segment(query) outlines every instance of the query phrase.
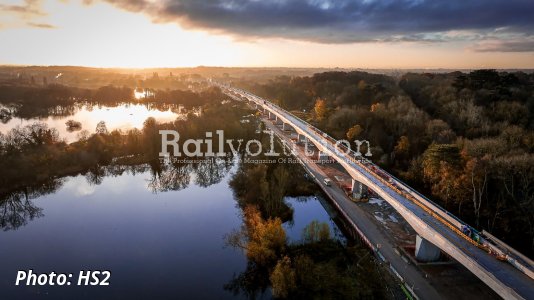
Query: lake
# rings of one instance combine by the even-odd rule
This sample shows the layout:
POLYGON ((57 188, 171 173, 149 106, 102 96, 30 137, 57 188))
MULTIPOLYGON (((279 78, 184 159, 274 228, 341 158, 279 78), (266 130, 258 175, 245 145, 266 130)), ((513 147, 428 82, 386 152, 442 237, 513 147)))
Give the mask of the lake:
POLYGON ((85 105, 81 105, 78 107, 73 107, 74 111, 69 115, 50 116, 42 118, 29 118, 29 119, 14 117, 5 123, 0 122, 0 132, 4 133, 17 126, 25 126, 37 122, 45 122, 49 127, 58 129, 60 138, 64 138, 68 143, 78 140, 78 133, 82 130, 86 130, 90 133, 94 133, 97 125, 100 121, 104 121, 109 131, 116 129, 122 130, 136 128, 141 129, 145 120, 150 117, 154 117, 159 122, 171 122, 180 117, 185 117, 182 107, 159 109, 142 104, 122 104, 113 107, 85 105), (81 129, 76 131, 69 131, 65 123, 68 120, 73 120, 81 123, 81 129))
MULTIPOLYGON (((66 178, 55 192, 40 196, 30 201, 33 206, 41 209, 42 216, 26 220, 27 224, 0 232, 0 253, 1 257, 0 287, 3 299, 97 299, 101 298, 114 299, 214 299, 243 298, 226 291, 224 287, 235 275, 245 270, 247 261, 243 252, 225 245, 224 236, 239 228, 242 222, 239 209, 228 182, 237 167, 233 165, 221 178, 213 180, 207 184, 193 171, 179 190, 161 191, 166 189, 155 183, 153 174, 148 167, 139 171, 116 172, 97 179, 82 175, 66 178), (45 273, 54 272, 78 274, 80 270, 111 270, 110 287, 88 287, 14 286, 17 270, 33 269, 34 273, 45 273)), ((319 200, 314 197, 285 198, 294 209, 293 222, 284 224, 290 241, 298 242, 303 228, 312 220, 327 221, 338 238, 343 238, 319 200)), ((0 218, 9 206, 5 202, 0 207, 0 218)), ((265 297, 271 297, 267 290, 265 297)))

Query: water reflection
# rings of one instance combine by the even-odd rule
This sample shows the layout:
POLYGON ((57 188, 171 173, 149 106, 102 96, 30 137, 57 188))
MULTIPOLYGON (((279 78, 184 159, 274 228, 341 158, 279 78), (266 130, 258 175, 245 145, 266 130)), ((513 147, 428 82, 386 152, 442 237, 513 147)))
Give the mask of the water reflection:
POLYGON ((0 228, 4 231, 15 230, 33 220, 44 216, 43 209, 35 205, 32 200, 46 194, 52 193, 59 189, 63 183, 63 179, 55 179, 44 183, 36 187, 27 187, 22 190, 12 192, 0 198, 0 228))
POLYGON ((24 107, 2 107, 0 114, 2 121, 0 124, 0 132, 5 133, 17 126, 25 126, 33 123, 38 120, 45 123, 51 128, 56 128, 59 132, 61 138, 65 138, 68 143, 77 140, 77 132, 70 130, 66 123, 69 119, 81 123, 81 129, 86 130, 93 133, 99 121, 105 121, 109 130, 120 129, 142 128, 145 120, 149 117, 153 117, 160 122, 168 122, 173 121, 178 118, 185 118, 185 112, 178 107, 144 104, 120 104, 114 107, 102 106, 93 106, 89 104, 77 104, 68 106, 56 106, 46 109, 43 114, 37 116, 33 115, 29 118, 24 118, 24 107), (20 117, 15 117, 15 112, 20 117))
POLYGON ((162 163, 157 160, 151 163, 152 176, 148 183, 148 188, 155 193, 159 192, 176 191, 187 188, 193 178, 195 184, 200 187, 207 187, 220 182, 228 173, 234 164, 233 158, 220 159, 222 158, 200 158, 191 163, 175 162, 170 162, 162 163))
MULTIPOLYGON (((154 193, 184 190, 193 182, 196 186, 204 188, 220 183, 230 172, 234 163, 233 159, 197 159, 194 163, 178 163, 162 162, 158 160, 153 161, 149 164, 133 165, 122 165, 114 164, 105 166, 99 165, 89 169, 83 176, 90 186, 97 186, 102 184, 106 177, 117 177, 127 174, 135 175, 149 172, 150 176, 146 180, 146 189, 154 193)), ((43 216, 42 209, 34 205, 31 199, 55 192, 61 187, 66 179, 53 179, 37 186, 29 186, 17 191, 4 195, 0 195, 0 227, 4 230, 13 230, 25 225, 33 219, 43 216)), ((81 185, 82 190, 77 190, 77 195, 85 195, 90 194, 86 185, 81 185)))
MULTIPOLYGON (((244 267, 245 261, 241 254, 229 249, 224 249, 222 235, 239 224, 239 217, 235 212, 235 203, 226 183, 220 182, 207 188, 191 185, 184 190, 154 194, 148 189, 146 183, 153 176, 150 171, 133 174, 126 168, 105 169, 107 176, 102 176, 102 168, 91 173, 91 183, 83 176, 71 177, 53 194, 30 201, 31 207, 40 206, 37 210, 25 207, 26 215, 45 212, 46 216, 10 232, 0 234, 0 252, 2 256, 0 279, 2 298, 11 299, 110 299, 114 298, 149 299, 175 299, 177 294, 186 299, 228 299, 234 297, 223 290, 223 286, 232 275, 244 267), (112 269, 111 286, 103 288, 69 286, 17 287, 11 282, 18 269, 32 269, 36 272, 48 273, 52 271, 76 273, 83 269, 112 269)), ((28 203, 23 200, 18 206, 28 203)))
MULTIPOLYGON (((135 166, 114 165, 97 167, 83 175, 53 181, 38 188, 30 188, 9 195, 0 202, 1 227, 11 234, 0 233, 0 251, 3 257, 0 286, 6 299, 28 299, 40 294, 45 298, 92 299, 119 295, 123 298, 146 298, 173 299, 177 294, 186 299, 241 298, 254 295, 268 294, 268 279, 252 265, 248 267, 243 253, 224 246, 223 236, 239 226, 242 221, 232 191, 228 186, 229 174, 237 172, 233 160, 203 160, 193 164, 154 163, 135 166), (81 269, 112 269, 112 286, 106 289, 74 287, 15 287, 11 282, 16 270, 31 268, 36 272, 77 272, 81 269), (249 287, 243 289, 245 282, 249 287)), ((312 212, 313 217, 325 221, 329 219, 322 207, 316 203, 312 206, 320 212, 312 212)), ((290 236, 300 234, 287 227, 290 236)), ((304 202, 300 201, 296 213, 297 217, 304 202)), ((300 225, 292 228, 301 231, 300 225)))

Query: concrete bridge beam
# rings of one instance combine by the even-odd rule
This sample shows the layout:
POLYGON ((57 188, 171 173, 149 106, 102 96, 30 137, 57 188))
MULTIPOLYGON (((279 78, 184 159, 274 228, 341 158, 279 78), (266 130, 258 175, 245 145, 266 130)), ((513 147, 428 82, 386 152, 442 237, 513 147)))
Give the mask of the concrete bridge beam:
POLYGON ((427 240, 423 238, 419 235, 417 235, 416 238, 416 246, 415 255, 417 259, 418 260, 422 262, 430 262, 439 260, 441 252, 439 248, 431 243, 427 240))

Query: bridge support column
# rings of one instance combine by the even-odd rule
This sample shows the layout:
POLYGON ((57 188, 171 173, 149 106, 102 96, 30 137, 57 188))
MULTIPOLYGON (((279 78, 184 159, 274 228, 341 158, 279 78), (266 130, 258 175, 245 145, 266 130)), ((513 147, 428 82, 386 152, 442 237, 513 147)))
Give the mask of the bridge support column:
POLYGON ((416 237, 416 246, 415 255, 417 259, 418 260, 422 262, 430 262, 439 260, 441 252, 439 248, 434 245, 427 240, 418 235, 416 237))
POLYGON ((362 199, 364 197, 368 194, 368 191, 367 186, 356 180, 352 179, 352 187, 351 189, 353 197, 354 198, 358 199, 362 199))
POLYGON ((282 130, 284 131, 288 131, 290 130, 290 126, 288 124, 284 123, 282 123, 282 130))
POLYGON ((299 143, 300 142, 304 142, 306 141, 306 137, 304 135, 298 134, 297 133, 299 143))
POLYGON ((325 153, 321 151, 319 151, 318 159, 320 163, 324 163, 329 161, 330 159, 330 157, 325 153))

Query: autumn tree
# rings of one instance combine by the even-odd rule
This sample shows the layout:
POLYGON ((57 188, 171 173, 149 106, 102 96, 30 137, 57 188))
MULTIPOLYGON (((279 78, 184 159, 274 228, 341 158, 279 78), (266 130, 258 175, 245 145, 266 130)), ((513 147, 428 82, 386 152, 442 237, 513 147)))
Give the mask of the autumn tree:
POLYGON ((409 152, 410 148, 410 144, 409 140, 407 136, 401 136, 398 141, 394 149, 395 154, 400 155, 407 155, 409 152))
POLYGON ((278 261, 273 271, 270 276, 270 280, 274 298, 287 298, 290 294, 292 292, 297 289, 296 278, 295 270, 291 266, 291 261, 289 257, 285 256, 278 261))
POLYGON ((326 120, 325 119, 327 115, 327 107, 326 100, 319 98, 318 98, 315 103, 314 108, 315 115, 317 120, 320 121, 326 120))
POLYGON ((466 199, 465 194, 465 183, 468 182, 463 169, 459 147, 454 144, 432 144, 424 153, 422 162, 424 179, 431 185, 432 194, 445 202, 446 207, 451 200, 458 204, 459 210, 466 199))
POLYGON ((362 133, 363 129, 360 125, 357 124, 348 129, 346 136, 349 141, 353 141, 362 133))
POLYGON ((234 232, 226 237, 227 243, 232 246, 244 249, 248 258, 258 264, 264 266, 274 265, 280 256, 286 246, 286 235, 279 218, 270 218, 266 220, 263 219, 259 210, 255 206, 249 205, 243 209, 243 217, 244 223, 239 231, 234 232))

